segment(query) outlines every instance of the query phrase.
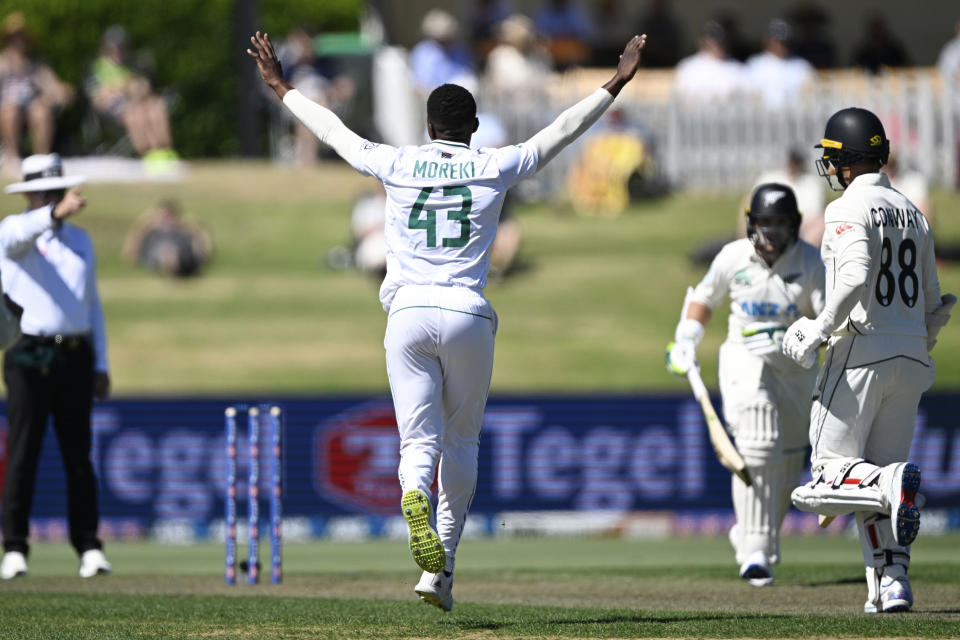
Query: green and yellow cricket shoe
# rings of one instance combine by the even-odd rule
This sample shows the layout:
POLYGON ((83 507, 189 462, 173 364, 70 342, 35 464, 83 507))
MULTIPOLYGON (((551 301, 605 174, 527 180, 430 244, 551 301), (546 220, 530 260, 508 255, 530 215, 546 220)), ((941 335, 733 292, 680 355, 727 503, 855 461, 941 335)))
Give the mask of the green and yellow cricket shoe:
POLYGON ((445 567, 445 554, 437 534, 430 526, 430 501, 426 493, 420 490, 415 489, 404 492, 401 502, 403 516, 408 525, 410 533, 410 548, 414 559, 418 566, 425 571, 433 574, 441 572, 445 567))

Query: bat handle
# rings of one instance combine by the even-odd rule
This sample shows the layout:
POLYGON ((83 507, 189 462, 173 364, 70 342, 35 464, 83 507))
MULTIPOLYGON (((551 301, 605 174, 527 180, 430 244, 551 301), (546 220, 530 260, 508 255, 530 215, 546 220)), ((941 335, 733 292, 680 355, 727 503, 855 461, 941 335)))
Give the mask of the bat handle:
POLYGON ((707 395, 707 391, 700 374, 698 366, 693 366, 688 369, 687 377, 692 389, 694 396, 699 399, 707 395))

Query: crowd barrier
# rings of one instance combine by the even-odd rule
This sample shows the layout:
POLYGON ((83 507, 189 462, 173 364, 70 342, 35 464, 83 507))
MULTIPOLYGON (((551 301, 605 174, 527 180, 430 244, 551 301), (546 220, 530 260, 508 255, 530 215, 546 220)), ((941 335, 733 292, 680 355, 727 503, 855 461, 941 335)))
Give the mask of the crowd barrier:
MULTIPOLYGON (((901 166, 919 171, 933 184, 947 186, 957 185, 960 135, 960 87, 944 82, 934 68, 907 68, 871 75, 855 69, 820 72, 812 86, 781 108, 768 108, 758 96, 747 93, 701 102, 681 99, 673 92, 673 71, 641 71, 617 101, 633 130, 647 139, 666 180, 677 187, 739 192, 751 187, 759 174, 785 165, 788 149, 795 147, 810 154, 810 168, 813 172, 814 144, 820 142, 828 116, 843 107, 858 106, 873 110, 881 118, 901 166)), ((480 105, 500 118, 512 143, 525 140, 563 110, 601 86, 613 71, 592 69, 556 74, 540 92, 519 101, 516 96, 481 91, 480 105)), ((527 185, 517 187, 531 198, 562 195, 567 173, 577 156, 577 142, 571 151, 561 154, 527 185)))
MULTIPOLYGON (((99 476, 103 535, 108 538, 223 539, 225 464, 224 409, 239 402, 268 402, 284 408, 284 526, 286 539, 404 535, 403 520, 399 517, 398 440, 392 406, 387 398, 319 398, 123 399, 97 405, 94 415, 93 461, 99 476)), ((714 458, 698 404, 686 396, 522 396, 490 398, 480 444, 479 479, 468 532, 486 535, 565 532, 644 535, 723 532, 732 522, 729 493, 730 477, 714 458)), ((910 459, 921 465, 926 499, 925 532, 960 528, 960 431, 955 410, 957 394, 933 395, 923 398, 910 459)), ((49 429, 40 461, 32 525, 34 538, 62 538, 66 535, 64 479, 54 433, 49 429)), ((788 521, 788 530, 816 531, 816 519, 794 511, 788 521)), ((239 495, 245 495, 248 459, 241 450, 238 462, 239 495)), ((262 476, 261 495, 266 495, 268 478, 262 476)), ((0 442, 5 442, 6 424, 1 424, 0 442)), ((5 466, 6 454, 0 451, 0 467, 5 466)))

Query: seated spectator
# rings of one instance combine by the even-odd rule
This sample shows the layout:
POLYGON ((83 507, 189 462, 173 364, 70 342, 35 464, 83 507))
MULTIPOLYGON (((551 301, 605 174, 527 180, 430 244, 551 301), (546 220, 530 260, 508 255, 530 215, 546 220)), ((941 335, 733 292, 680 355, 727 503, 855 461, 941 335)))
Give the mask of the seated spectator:
POLYGON ((497 45, 497 29, 500 23, 514 13, 513 4, 506 0, 475 0, 471 8, 469 21, 470 27, 470 41, 475 55, 481 60, 485 60, 488 53, 497 45))
POLYGON ((469 50, 458 40, 459 24, 451 14, 441 9, 432 9, 424 16, 421 26, 424 39, 415 45, 411 51, 409 63, 413 81, 416 88, 421 94, 427 94, 438 86, 447 83, 464 84, 477 83, 469 50))
POLYGON ((537 31, 546 38, 548 47, 555 66, 565 68, 581 64, 590 58, 590 44, 594 39, 595 31, 590 16, 573 0, 547 0, 534 14, 534 23, 537 31))
POLYGON ((54 136, 54 112, 69 103, 73 97, 73 88, 62 82, 48 66, 29 57, 30 40, 26 31, 26 22, 22 13, 18 11, 8 14, 2 24, 2 49, 0 53, 0 141, 3 145, 3 170, 11 175, 19 175, 20 165, 20 140, 25 122, 30 134, 31 150, 33 154, 46 154, 50 152, 54 136))
POLYGON ((836 61, 836 48, 829 35, 829 14, 814 2, 807 2, 792 10, 787 16, 794 29, 793 50, 796 55, 808 61, 817 69, 825 69, 834 68, 836 61))
POLYGON ((814 68, 805 60, 791 54, 790 46, 791 36, 791 29, 788 23, 780 19, 774 19, 769 23, 765 51, 749 58, 746 67, 749 90, 759 93, 768 108, 779 109, 787 106, 797 99, 803 90, 811 84, 815 76, 814 68))
MULTIPOLYGON (((956 36, 945 45, 938 56, 937 65, 945 97, 948 107, 956 113, 960 112, 960 20, 956 25, 956 36)), ((954 179, 955 186, 960 188, 960 134, 957 134, 955 147, 957 154, 955 158, 957 173, 954 179)))
POLYGON ((175 201, 165 200, 143 213, 134 224, 125 239, 122 251, 124 258, 130 262, 153 270, 160 274, 175 277, 185 277, 198 274, 212 256, 212 240, 209 233, 197 223, 181 215, 180 206, 175 201))
POLYGON ((708 21, 703 28, 699 43, 698 52, 681 60, 677 67, 675 77, 675 90, 679 98, 684 102, 705 104, 714 100, 727 98, 743 90, 745 85, 744 65, 729 57, 726 48, 726 34, 722 26, 716 21, 708 21))
MULTIPOLYGON (((594 6, 593 16, 594 36, 590 65, 600 67, 615 67, 623 50, 623 43, 629 41, 632 36, 646 32, 640 31, 635 31, 633 22, 627 18, 624 12, 624 0, 597 0, 594 6)), ((646 45, 644 51, 644 65, 646 66, 646 45)))
MULTIPOLYGON (((314 35, 304 27, 298 27, 290 32, 279 48, 278 53, 286 80, 295 88, 308 98, 336 112, 340 111, 355 93, 355 87, 351 79, 339 73, 332 62, 318 57, 314 50, 314 35)), ((297 165, 308 166, 316 163, 319 147, 319 139, 298 121, 294 121, 295 154, 297 165)), ((284 109, 283 114, 289 114, 284 109)))
POLYGON ((98 114, 123 126, 135 152, 151 165, 162 165, 176 160, 177 156, 173 149, 167 106, 163 98, 155 93, 148 78, 134 69, 129 62, 129 45, 127 33, 121 25, 113 25, 106 29, 102 37, 99 57, 94 61, 87 85, 87 90, 94 108, 98 114))
POLYGON ((582 150, 568 173, 567 182, 573 207, 578 214, 590 216, 618 216, 624 212, 632 200, 662 194, 662 184, 658 184, 656 164, 652 152, 652 137, 644 126, 629 119, 623 109, 614 105, 585 137, 581 146, 582 150))
POLYGON ((852 63, 872 73, 878 73, 882 67, 896 67, 909 66, 909 61, 906 51, 899 41, 890 32, 885 19, 881 14, 875 13, 867 20, 864 39, 855 49, 852 63))
POLYGON ((526 104, 535 103, 543 94, 551 67, 550 56, 539 42, 532 21, 522 14, 515 14, 499 24, 497 30, 498 44, 490 53, 487 60, 486 78, 489 88, 500 96, 526 104))
POLYGON ((643 63, 645 67, 655 68, 674 67, 680 59, 683 43, 682 26, 670 9, 670 0, 651 0, 649 9, 641 18, 636 33, 648 35, 648 39, 643 54, 643 63))
POLYGON ((725 34, 727 55, 738 62, 743 62, 760 51, 759 45, 753 40, 743 34, 740 16, 733 5, 726 5, 718 14, 715 19, 723 29, 725 34))
POLYGON ((937 59, 937 67, 945 88, 948 88, 954 92, 960 91, 960 20, 956 25, 956 35, 944 45, 937 59))

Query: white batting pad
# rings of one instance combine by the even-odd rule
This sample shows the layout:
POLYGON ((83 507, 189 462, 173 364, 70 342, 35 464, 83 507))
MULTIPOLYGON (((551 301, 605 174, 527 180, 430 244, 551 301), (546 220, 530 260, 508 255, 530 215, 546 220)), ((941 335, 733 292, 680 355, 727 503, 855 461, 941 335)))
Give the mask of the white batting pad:
POLYGON ((860 458, 848 458, 830 461, 812 481, 795 489, 791 495, 791 502, 800 510, 828 516, 838 516, 859 511, 872 511, 885 512, 888 508, 884 497, 884 493, 878 485, 881 468, 860 458))

